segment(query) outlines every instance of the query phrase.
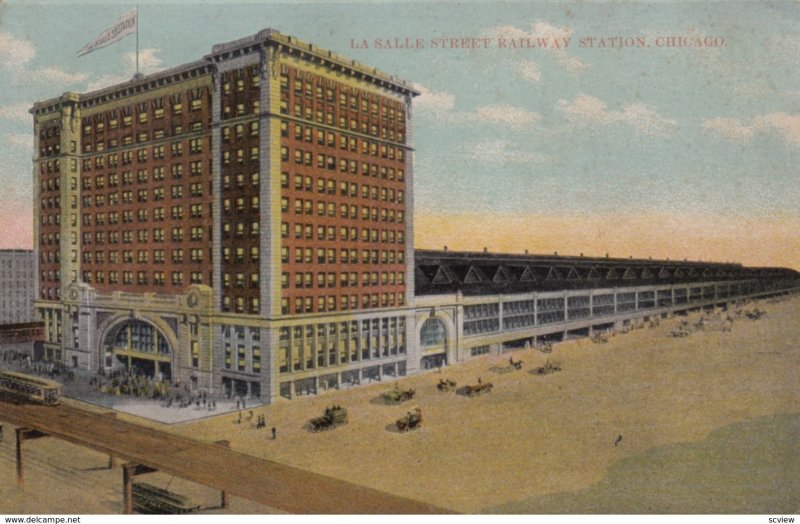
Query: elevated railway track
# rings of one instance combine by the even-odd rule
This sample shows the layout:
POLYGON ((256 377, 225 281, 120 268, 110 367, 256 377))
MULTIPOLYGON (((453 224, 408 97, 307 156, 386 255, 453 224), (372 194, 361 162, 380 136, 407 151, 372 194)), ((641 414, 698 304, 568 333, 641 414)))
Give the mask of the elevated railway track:
POLYGON ((215 443, 205 443, 119 420, 112 416, 90 412, 67 405, 51 406, 17 404, 0 398, 0 421, 17 426, 17 468, 19 481, 23 480, 23 441, 48 435, 101 452, 122 461, 125 512, 130 512, 132 480, 135 475, 159 471, 220 490, 223 494, 223 504, 227 493, 290 513, 311 514, 417 514, 448 513, 445 509, 315 473, 237 452, 215 443))

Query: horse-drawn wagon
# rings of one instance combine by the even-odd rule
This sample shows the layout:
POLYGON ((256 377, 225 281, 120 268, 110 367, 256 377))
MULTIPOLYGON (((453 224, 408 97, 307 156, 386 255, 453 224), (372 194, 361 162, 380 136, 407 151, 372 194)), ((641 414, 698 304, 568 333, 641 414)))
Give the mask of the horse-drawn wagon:
POLYGON ((335 428, 339 425, 346 424, 348 418, 347 409, 338 405, 337 405, 326 408, 322 416, 311 419, 310 424, 311 430, 315 432, 323 431, 335 428))

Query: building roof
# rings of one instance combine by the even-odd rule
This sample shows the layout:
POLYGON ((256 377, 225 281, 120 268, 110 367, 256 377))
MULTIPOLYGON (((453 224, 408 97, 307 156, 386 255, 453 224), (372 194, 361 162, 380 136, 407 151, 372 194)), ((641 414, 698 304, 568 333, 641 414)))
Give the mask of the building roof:
POLYGON ((36 102, 30 112, 35 113, 48 113, 59 109, 62 99, 69 98, 80 101, 81 106, 85 107, 117 97, 121 93, 125 95, 155 88, 173 82, 210 73, 219 59, 233 57, 261 46, 273 46, 324 63, 330 68, 355 77, 371 81, 384 87, 412 96, 420 95, 409 82, 369 66, 285 34, 270 28, 266 28, 253 35, 225 43, 214 44, 211 53, 198 60, 146 75, 139 74, 127 81, 86 93, 67 92, 60 96, 36 102))
POLYGON ((415 294, 419 296, 460 292, 465 295, 482 295, 541 291, 657 285, 749 279, 780 279, 795 280, 800 278, 800 273, 790 269, 763 267, 748 268, 734 263, 596 257, 489 253, 485 252, 462 252, 431 250, 415 250, 415 294))

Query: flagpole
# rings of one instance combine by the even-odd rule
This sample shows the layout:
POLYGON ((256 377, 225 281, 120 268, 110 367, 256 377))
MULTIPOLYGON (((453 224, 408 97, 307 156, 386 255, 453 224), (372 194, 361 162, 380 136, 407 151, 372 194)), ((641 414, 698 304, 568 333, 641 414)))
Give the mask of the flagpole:
POLYGON ((138 19, 139 11, 138 13, 139 7, 137 3, 136 10, 136 76, 139 77, 139 17, 138 19))

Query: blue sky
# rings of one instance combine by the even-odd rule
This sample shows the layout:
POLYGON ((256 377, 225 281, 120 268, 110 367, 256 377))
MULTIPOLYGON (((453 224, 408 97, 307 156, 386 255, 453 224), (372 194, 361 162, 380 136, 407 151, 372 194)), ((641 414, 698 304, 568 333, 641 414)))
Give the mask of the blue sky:
MULTIPOLYGON (((216 43, 233 40, 269 26, 417 83, 423 94, 416 99, 412 122, 416 151, 416 210, 418 214, 531 214, 572 217, 656 215, 709 216, 799 222, 800 185, 800 4, 796 2, 752 3, 724 2, 683 3, 527 2, 420 2, 222 3, 218 2, 159 4, 140 1, 140 56, 146 73, 201 58, 216 43), (433 38, 487 37, 491 43, 486 49, 432 49, 433 38), (581 40, 615 37, 643 38, 648 47, 580 47, 581 40), (528 42, 570 39, 567 49, 499 48, 499 38, 528 42), (375 49, 375 39, 421 38, 423 49, 375 49), (690 46, 662 47, 666 36, 685 37, 690 46), (697 39, 716 39, 717 47, 696 47, 697 39), (351 41, 367 41, 369 48, 352 48, 351 41)), ((135 4, 7 2, 0 9, 0 156, 0 202, 29 205, 31 198, 31 122, 25 112, 32 102, 70 90, 82 91, 129 78, 133 72, 134 37, 77 59, 77 51, 135 4)))

